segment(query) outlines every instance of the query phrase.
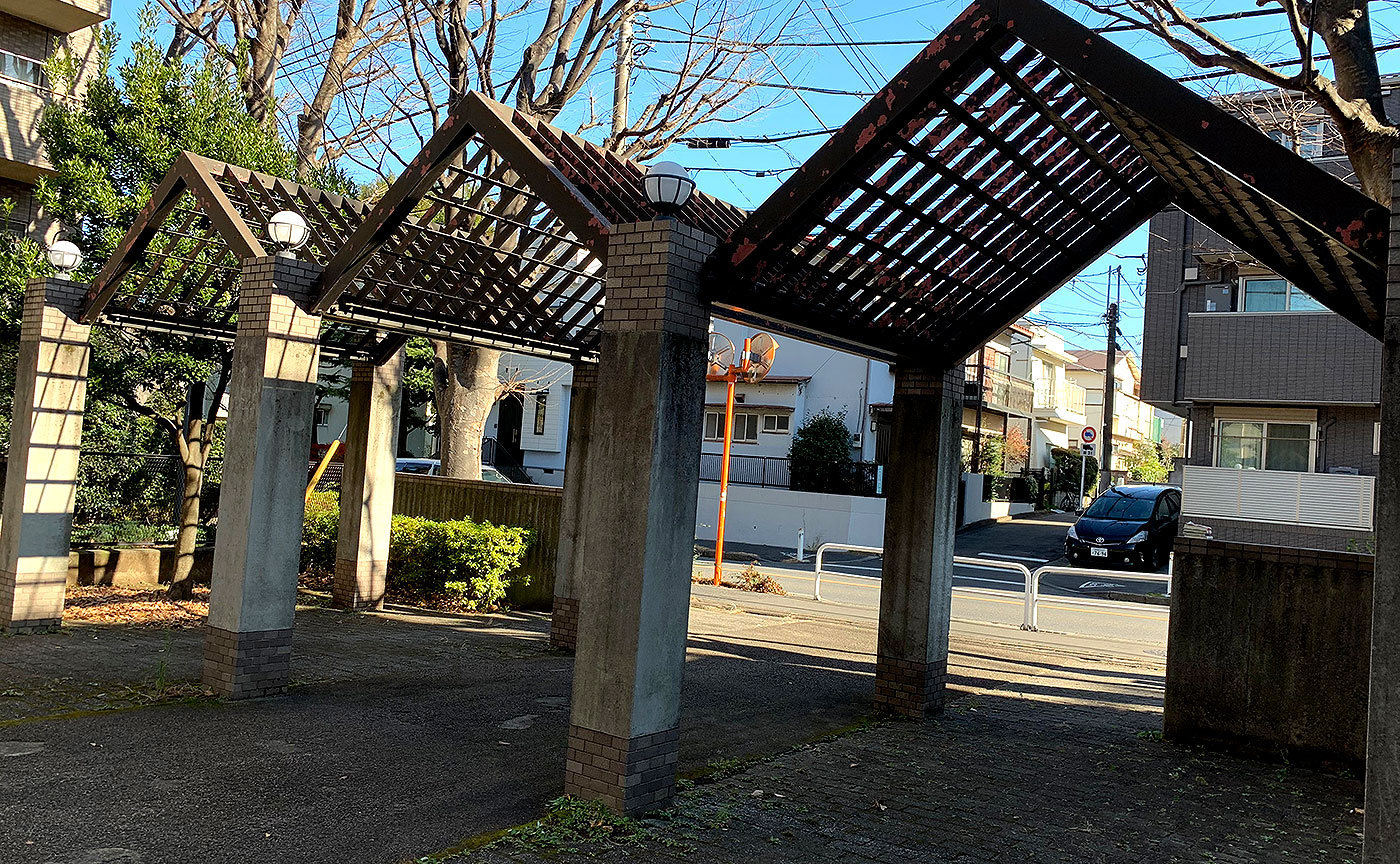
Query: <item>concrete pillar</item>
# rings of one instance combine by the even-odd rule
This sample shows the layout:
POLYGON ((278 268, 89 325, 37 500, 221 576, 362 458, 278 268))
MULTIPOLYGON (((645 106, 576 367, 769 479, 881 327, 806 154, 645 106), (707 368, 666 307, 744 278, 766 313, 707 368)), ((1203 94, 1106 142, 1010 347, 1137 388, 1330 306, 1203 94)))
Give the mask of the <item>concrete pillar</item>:
POLYGON ((340 495, 339 527, 331 605, 343 609, 383 609, 389 551, 389 538, 393 508, 397 440, 404 355, 401 349, 382 365, 359 361, 352 364, 348 409, 347 438, 340 495))
POLYGON ((1376 556, 1374 570, 1366 770, 1363 864, 1390 864, 1400 860, 1400 147, 1394 151, 1392 174, 1393 194, 1389 232, 1389 253, 1382 357, 1380 462, 1375 491, 1376 556))
POLYGON ((885 471, 887 501, 877 649, 875 705, 911 718, 923 718, 942 710, 946 678, 951 601, 953 548, 956 522, 963 388, 962 369, 946 370, 901 366, 896 368, 888 464, 885 471))
POLYGON ((577 592, 577 574, 583 565, 582 538, 582 518, 585 512, 584 497, 589 459, 588 450, 598 374, 598 365, 594 363, 577 363, 574 367, 571 387, 565 473, 557 548, 553 608, 550 632, 550 647, 573 651, 576 647, 579 603, 577 592))
POLYGON ((88 369, 90 327, 77 321, 86 287, 67 280, 54 278, 30 281, 25 294, 17 362, 10 445, 4 492, 3 522, 0 526, 0 632, 34 632, 58 626, 62 620, 88 369))
POLYGON ((673 796, 677 760, 680 687, 685 655, 704 396, 708 307, 699 297, 698 273, 716 244, 715 238, 677 223, 663 221, 616 226, 610 240, 607 295, 601 333, 599 382, 591 423, 590 462, 582 493, 583 567, 576 571, 579 617, 565 788, 568 793, 602 801, 621 813, 637 813, 665 805, 673 796))
POLYGON ((319 317, 308 313, 318 266, 281 255, 247 260, 243 267, 227 424, 227 438, 208 624, 204 649, 204 681, 224 697, 249 698, 283 691, 289 677, 293 619, 317 376, 319 317))

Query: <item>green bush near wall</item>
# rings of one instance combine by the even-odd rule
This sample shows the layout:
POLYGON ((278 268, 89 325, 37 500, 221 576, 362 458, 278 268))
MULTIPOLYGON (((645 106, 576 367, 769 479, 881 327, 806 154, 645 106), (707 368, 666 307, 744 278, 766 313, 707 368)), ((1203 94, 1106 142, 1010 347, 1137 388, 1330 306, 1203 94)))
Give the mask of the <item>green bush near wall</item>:
MULTIPOLYGON (((525 528, 502 526, 467 519, 444 521, 397 515, 391 521, 389 566, 386 589, 391 598, 451 608, 460 611, 487 611, 501 607, 511 584, 529 581, 527 575, 510 576, 521 564, 533 540, 533 532, 525 528)), ((338 498, 335 492, 313 493, 306 506, 303 534, 302 572, 333 572, 339 519, 338 498)))

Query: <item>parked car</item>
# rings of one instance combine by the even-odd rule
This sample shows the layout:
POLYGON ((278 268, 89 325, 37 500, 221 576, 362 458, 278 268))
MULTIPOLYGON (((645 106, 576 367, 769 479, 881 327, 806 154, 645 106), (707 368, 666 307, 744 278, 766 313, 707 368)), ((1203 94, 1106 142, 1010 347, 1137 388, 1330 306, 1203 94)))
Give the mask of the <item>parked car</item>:
POLYGON ((1166 562, 1178 531, 1181 497, 1180 490, 1168 485, 1115 486, 1097 497, 1068 531, 1065 542, 1066 556, 1073 565, 1099 567, 1160 569, 1166 562))
MULTIPOLYGON (((396 462, 396 472, 435 476, 440 474, 441 465, 440 460, 420 458, 398 458, 396 462)), ((513 482, 493 467, 486 465, 482 465, 482 479, 489 482, 508 483, 513 482)))

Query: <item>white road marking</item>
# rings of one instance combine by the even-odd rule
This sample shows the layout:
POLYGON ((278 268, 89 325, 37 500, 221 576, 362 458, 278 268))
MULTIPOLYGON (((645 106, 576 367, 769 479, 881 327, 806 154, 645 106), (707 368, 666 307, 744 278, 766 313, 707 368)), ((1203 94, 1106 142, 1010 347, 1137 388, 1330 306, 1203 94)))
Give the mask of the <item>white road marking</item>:
POLYGON ((1049 559, 1044 558, 987 552, 981 552, 977 557, 1000 559, 1038 563, 1048 563, 1049 559))

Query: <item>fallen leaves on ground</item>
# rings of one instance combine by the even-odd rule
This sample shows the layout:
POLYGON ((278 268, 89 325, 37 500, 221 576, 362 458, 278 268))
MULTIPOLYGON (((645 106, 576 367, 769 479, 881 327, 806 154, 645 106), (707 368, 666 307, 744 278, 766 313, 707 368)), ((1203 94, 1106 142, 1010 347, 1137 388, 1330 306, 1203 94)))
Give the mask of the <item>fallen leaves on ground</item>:
POLYGON ((203 626, 208 616, 209 587, 195 587, 192 599, 185 601, 171 601, 164 588, 139 588, 112 586, 68 587, 65 598, 64 621, 149 627, 183 628, 203 626))

